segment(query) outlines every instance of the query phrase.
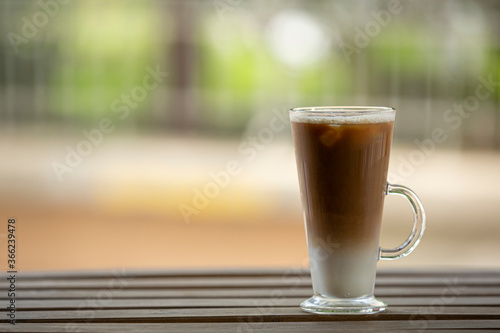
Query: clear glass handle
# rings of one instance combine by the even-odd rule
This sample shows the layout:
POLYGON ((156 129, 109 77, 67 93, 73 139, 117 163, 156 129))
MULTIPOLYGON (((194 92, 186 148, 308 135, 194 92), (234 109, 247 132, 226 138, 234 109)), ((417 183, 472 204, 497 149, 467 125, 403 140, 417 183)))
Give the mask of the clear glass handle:
POLYGON ((386 195, 394 194, 405 197, 410 203, 413 211, 414 217, 413 229, 408 239, 401 245, 392 249, 386 249, 380 248, 379 255, 379 259, 384 260, 393 260, 404 257, 412 252, 418 244, 425 230, 426 218, 424 209, 421 202, 416 194, 410 189, 404 186, 398 185, 392 185, 387 182, 386 191, 386 195))

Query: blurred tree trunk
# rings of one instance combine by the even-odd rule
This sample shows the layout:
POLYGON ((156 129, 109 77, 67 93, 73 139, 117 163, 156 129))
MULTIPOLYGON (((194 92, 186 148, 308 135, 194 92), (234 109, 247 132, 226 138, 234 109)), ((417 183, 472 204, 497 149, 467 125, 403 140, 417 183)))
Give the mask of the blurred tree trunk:
POLYGON ((189 130, 195 128, 199 123, 200 118, 196 103, 197 98, 194 96, 193 83, 193 78, 195 59, 195 45, 193 41, 193 32, 195 31, 196 13, 196 2, 178 0, 173 3, 174 35, 174 40, 170 50, 171 53, 169 71, 171 74, 171 99, 170 110, 171 116, 170 127, 175 130, 189 130))

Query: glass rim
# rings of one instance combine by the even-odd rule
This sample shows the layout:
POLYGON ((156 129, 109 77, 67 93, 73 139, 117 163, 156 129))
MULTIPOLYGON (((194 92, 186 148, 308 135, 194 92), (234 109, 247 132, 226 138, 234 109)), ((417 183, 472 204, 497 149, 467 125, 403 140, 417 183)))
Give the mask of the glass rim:
POLYGON ((325 114, 362 114, 385 113, 389 113, 397 111, 394 107, 371 106, 314 106, 312 107, 299 107, 290 109, 289 112, 300 113, 325 114))

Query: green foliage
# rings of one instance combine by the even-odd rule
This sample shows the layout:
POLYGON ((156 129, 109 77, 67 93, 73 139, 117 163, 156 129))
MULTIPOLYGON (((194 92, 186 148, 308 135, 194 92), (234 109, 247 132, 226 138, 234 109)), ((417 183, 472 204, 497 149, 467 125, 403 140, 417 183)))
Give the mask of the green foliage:
MULTIPOLYGON (((154 20, 155 16, 149 2, 130 2, 128 6, 121 6, 119 1, 96 2, 92 1, 80 1, 75 4, 79 7, 65 17, 65 31, 61 32, 58 64, 51 75, 52 79, 51 98, 51 111, 61 115, 68 114, 67 107, 71 108, 72 116, 86 121, 101 117, 110 112, 112 101, 120 97, 124 93, 129 93, 134 86, 142 85, 142 79, 147 74, 146 67, 153 67, 160 62, 153 57, 158 54, 159 38, 155 34, 158 24, 154 20), (70 106, 68 106, 66 99, 68 93, 72 93, 70 106)), ((133 113, 130 117, 137 117, 148 105, 148 96, 133 113)))

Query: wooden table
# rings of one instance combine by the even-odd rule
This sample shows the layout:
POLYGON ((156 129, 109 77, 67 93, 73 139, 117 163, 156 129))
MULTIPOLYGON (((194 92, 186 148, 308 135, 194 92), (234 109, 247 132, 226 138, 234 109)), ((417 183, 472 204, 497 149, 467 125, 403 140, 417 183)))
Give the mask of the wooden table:
POLYGON ((165 271, 135 271, 63 272, 17 273, 15 282, 16 294, 16 326, 8 323, 8 300, 7 290, 10 285, 4 272, 0 281, 1 303, 0 332, 255 332, 299 332, 348 330, 363 331, 377 330, 387 332, 439 330, 443 331, 500 329, 500 271, 380 271, 377 277, 376 296, 390 304, 387 312, 374 315, 315 315, 302 312, 297 305, 312 294, 310 276, 302 269, 285 270, 165 271))

